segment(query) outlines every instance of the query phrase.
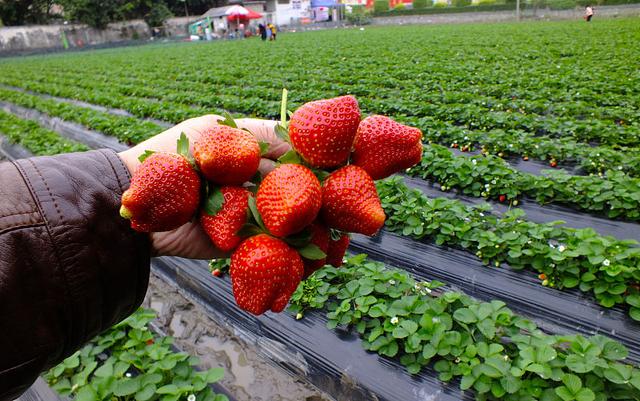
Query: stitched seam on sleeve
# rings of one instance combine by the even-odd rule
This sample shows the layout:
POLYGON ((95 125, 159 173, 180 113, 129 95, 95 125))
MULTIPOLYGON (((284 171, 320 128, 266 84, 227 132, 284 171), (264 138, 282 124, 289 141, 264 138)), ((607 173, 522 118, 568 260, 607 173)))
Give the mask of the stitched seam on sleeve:
MULTIPOLYGON (((112 169, 115 175, 117 180, 120 187, 120 193, 122 194, 124 191, 124 186, 116 169, 111 160, 112 158, 105 153, 108 151, 99 151, 107 161, 112 169)), ((119 156, 117 154, 113 155, 118 162, 120 167, 124 172, 125 175, 130 181, 131 177, 128 170, 119 156)))
POLYGON ((38 227, 45 226, 45 223, 39 222, 41 223, 26 224, 9 227, 4 229, 0 230, 0 235, 8 233, 16 230, 28 228, 33 228, 38 227))
MULTIPOLYGON (((64 289, 65 291, 65 304, 69 304, 70 299, 69 288, 69 282, 61 262, 60 254, 52 235, 50 224, 37 196, 36 196, 34 188, 28 175, 21 165, 16 162, 14 164, 21 174, 35 202, 41 216, 44 222, 44 226, 46 230, 58 264, 57 269, 65 283, 64 289)), ((53 196, 41 173, 31 159, 22 159, 26 162, 30 163, 34 168, 47 189, 51 198, 53 198, 53 196)), ((73 331, 74 323, 71 314, 69 314, 70 320, 70 330, 73 331)), ((67 338, 65 335, 63 346, 63 350, 67 350, 67 338)))

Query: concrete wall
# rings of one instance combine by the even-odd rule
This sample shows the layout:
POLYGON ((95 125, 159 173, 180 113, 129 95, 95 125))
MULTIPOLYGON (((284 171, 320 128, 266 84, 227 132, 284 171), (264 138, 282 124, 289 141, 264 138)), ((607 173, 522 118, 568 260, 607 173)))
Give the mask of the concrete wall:
MULTIPOLYGON (((63 32, 66 37, 70 48, 100 45, 135 40, 146 40, 151 37, 151 33, 146 23, 142 20, 133 20, 124 22, 110 24, 106 30, 97 30, 84 25, 51 25, 7 27, 0 28, 0 53, 14 53, 27 50, 54 49, 63 47, 63 32)), ((187 26, 200 18, 196 16, 190 17, 179 17, 170 19, 165 22, 165 33, 169 36, 187 36, 187 26)))
POLYGON ((133 20, 128 22, 110 24, 106 30, 97 30, 84 25, 54 25, 32 26, 6 27, 0 28, 0 52, 12 52, 24 50, 63 48, 63 34, 65 34, 70 47, 79 47, 139 39, 150 38, 150 32, 146 23, 142 20, 133 20))
MULTIPOLYGON (((454 23, 491 22, 511 21, 515 20, 515 11, 498 11, 496 12, 475 12, 448 14, 436 14, 404 16, 382 17, 373 18, 373 24, 378 25, 427 24, 454 23)), ((522 12, 523 19, 547 19, 551 20, 572 19, 581 19, 584 13, 584 8, 578 7, 574 9, 564 10, 555 10, 543 9, 535 10, 527 9, 522 12)), ((629 4, 631 5, 608 6, 597 6, 595 18, 604 17, 633 16, 640 16, 640 4, 629 4)))

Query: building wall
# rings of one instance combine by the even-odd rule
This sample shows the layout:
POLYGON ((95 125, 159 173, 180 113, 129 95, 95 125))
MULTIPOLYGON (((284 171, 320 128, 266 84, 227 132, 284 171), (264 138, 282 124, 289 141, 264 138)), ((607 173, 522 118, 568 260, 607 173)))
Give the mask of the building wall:
POLYGON ((280 26, 291 25, 296 25, 301 18, 310 18, 310 0, 289 0, 289 3, 283 4, 276 2, 276 24, 280 26))

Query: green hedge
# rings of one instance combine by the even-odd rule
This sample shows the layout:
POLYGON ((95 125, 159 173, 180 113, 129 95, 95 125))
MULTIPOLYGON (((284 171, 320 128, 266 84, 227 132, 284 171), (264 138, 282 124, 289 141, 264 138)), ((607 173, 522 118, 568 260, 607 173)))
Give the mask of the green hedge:
POLYGON ((414 10, 415 9, 423 9, 427 7, 429 7, 433 5, 433 0, 414 0, 413 3, 414 10))
MULTIPOLYGON (((389 12, 389 4, 388 0, 375 0, 374 3, 374 15, 378 13, 382 13, 389 12)), ((399 10, 395 12, 401 12, 399 10)))

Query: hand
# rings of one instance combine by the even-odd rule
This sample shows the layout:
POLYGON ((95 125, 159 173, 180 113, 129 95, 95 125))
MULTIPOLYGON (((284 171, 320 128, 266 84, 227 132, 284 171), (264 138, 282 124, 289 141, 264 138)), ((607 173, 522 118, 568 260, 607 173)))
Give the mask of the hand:
MULTIPOLYGON (((150 233, 150 237, 154 254, 161 256, 178 256, 197 259, 208 259, 227 256, 215 248, 197 221, 192 221, 172 231, 166 232, 150 233)), ((215 115, 208 115, 187 120, 119 154, 132 176, 140 164, 138 157, 147 150, 170 152, 175 153, 178 139, 183 131, 187 136, 191 145, 200 139, 203 132, 208 128, 218 123, 223 117, 215 115)), ((273 121, 254 119, 235 119, 238 128, 246 128, 261 142, 266 142, 270 144, 269 149, 260 163, 260 171, 264 174, 273 169, 275 165, 274 159, 285 153, 290 149, 290 145, 280 139, 275 133, 274 127, 278 123, 273 121)))

